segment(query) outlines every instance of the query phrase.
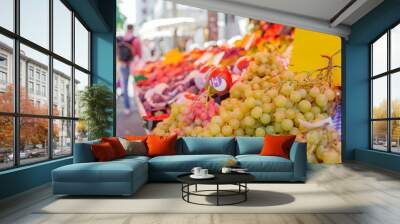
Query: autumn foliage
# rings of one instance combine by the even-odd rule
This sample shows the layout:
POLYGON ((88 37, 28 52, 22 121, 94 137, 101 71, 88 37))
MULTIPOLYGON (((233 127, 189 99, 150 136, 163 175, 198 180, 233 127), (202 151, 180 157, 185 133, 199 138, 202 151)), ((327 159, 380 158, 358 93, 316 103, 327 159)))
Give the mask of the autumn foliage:
MULTIPOLYGON (((47 143, 48 137, 48 118, 35 118, 22 116, 20 119, 20 148, 24 149, 26 145, 34 145, 47 143)), ((21 114, 48 115, 48 108, 47 103, 36 105, 34 103, 29 97, 24 87, 21 87, 20 92, 20 108, 21 114)), ((13 116, 0 116, 0 148, 13 148, 13 116)), ((13 86, 11 85, 7 87, 6 92, 0 94, 0 111, 13 113, 14 103, 14 93, 13 86)), ((57 137, 60 129, 55 125, 53 128, 53 138, 57 137)))

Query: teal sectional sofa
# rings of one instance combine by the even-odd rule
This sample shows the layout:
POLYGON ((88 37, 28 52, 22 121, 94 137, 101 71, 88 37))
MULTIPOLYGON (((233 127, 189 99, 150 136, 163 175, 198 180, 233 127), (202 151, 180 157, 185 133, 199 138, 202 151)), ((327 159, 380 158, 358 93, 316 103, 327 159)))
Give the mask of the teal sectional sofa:
POLYGON ((229 160, 236 160, 240 167, 245 168, 256 177, 256 181, 263 182, 305 182, 307 165, 306 152, 306 147, 304 143, 295 142, 292 146, 289 159, 273 156, 258 156, 263 145, 264 138, 252 137, 183 137, 178 139, 176 145, 177 155, 152 157, 140 156, 128 156, 121 159, 105 162, 96 162, 89 145, 99 142, 95 141, 75 144, 74 163, 66 166, 60 167, 52 171, 53 194, 82 195, 132 195, 143 185, 149 181, 153 182, 176 181, 176 177, 181 174, 190 172, 193 167, 199 166, 208 169, 212 172, 219 172, 222 167, 226 165, 229 160))

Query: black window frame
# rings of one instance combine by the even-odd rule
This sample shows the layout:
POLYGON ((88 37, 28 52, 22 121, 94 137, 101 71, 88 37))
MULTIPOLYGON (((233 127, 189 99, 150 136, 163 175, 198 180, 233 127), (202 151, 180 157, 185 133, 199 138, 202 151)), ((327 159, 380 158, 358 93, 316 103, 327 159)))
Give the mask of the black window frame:
POLYGON ((370 150, 389 153, 394 154, 400 154, 400 151, 396 152, 392 151, 392 121, 400 121, 400 117, 392 117, 391 84, 392 76, 399 72, 400 72, 400 67, 395 68, 391 69, 391 32, 395 27, 400 26, 400 20, 387 29, 373 40, 369 44, 369 96, 370 102, 369 111, 369 121, 370 129, 369 127, 370 134, 369 136, 370 150), (373 118, 373 81, 382 77, 386 77, 387 92, 387 112, 385 118, 373 118), (387 53, 386 51, 387 59, 386 71, 379 74, 373 75, 373 44, 385 35, 387 35, 387 53), (382 122, 386 121, 387 131, 386 146, 386 150, 381 150, 374 148, 373 122, 378 122, 380 121, 382 122))
MULTIPOLYGON (((53 115, 53 58, 67 65, 71 66, 71 89, 72 87, 71 105, 75 105, 75 69, 76 69, 88 75, 89 79, 88 85, 92 86, 91 59, 91 51, 92 47, 91 42, 92 31, 80 16, 72 8, 65 0, 58 0, 71 11, 71 58, 67 59, 53 51, 53 0, 48 0, 49 4, 49 45, 48 49, 27 39, 20 35, 20 0, 13 0, 14 19, 14 30, 12 31, 0 26, 0 34, 13 40, 14 47, 12 54, 13 59, 12 72, 14 83, 14 87, 13 112, 4 112, 0 111, 0 116, 9 117, 13 118, 13 166, 0 168, 0 172, 7 170, 15 169, 20 167, 27 166, 52 160, 57 160, 72 156, 74 151, 76 121, 80 118, 75 116, 75 108, 72 107, 70 116, 59 116, 53 115), (47 88, 48 94, 48 111, 46 115, 21 113, 20 108, 20 45, 22 44, 48 56, 49 60, 48 65, 48 84, 47 88), (20 119, 25 117, 30 118, 42 118, 47 119, 48 125, 48 134, 47 138, 48 144, 48 153, 47 158, 39 161, 25 164, 21 164, 20 159, 20 119), (53 122, 57 120, 64 120, 71 121, 72 128, 71 139, 71 153, 67 155, 57 156, 53 156, 53 122), (88 32, 88 70, 75 63, 75 18, 81 23, 88 32)), ((27 78, 30 75, 26 74, 27 78)))

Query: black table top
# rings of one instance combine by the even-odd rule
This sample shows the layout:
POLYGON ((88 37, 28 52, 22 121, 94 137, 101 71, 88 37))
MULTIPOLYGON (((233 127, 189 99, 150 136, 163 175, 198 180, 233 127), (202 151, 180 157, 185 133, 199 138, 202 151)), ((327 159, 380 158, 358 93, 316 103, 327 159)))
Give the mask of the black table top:
POLYGON ((246 183, 251 182, 255 180, 255 178, 253 175, 246 173, 229 173, 225 174, 219 173, 212 173, 215 177, 211 179, 194 179, 189 176, 193 173, 188 173, 186 174, 178 175, 177 180, 183 183, 190 184, 227 184, 246 183))

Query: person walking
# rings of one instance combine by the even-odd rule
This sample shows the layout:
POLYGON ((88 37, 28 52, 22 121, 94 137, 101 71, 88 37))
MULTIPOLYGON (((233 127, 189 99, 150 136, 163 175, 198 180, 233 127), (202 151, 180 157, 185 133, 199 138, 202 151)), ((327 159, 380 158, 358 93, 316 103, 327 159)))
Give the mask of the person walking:
POLYGON ((134 35, 134 27, 131 23, 127 26, 127 30, 124 36, 119 40, 118 47, 118 53, 120 64, 121 62, 120 68, 120 72, 122 76, 123 95, 124 101, 124 106, 125 108, 124 113, 128 116, 131 112, 130 100, 129 98, 128 91, 129 79, 131 67, 133 62, 141 59, 142 55, 141 44, 139 38, 134 35))

